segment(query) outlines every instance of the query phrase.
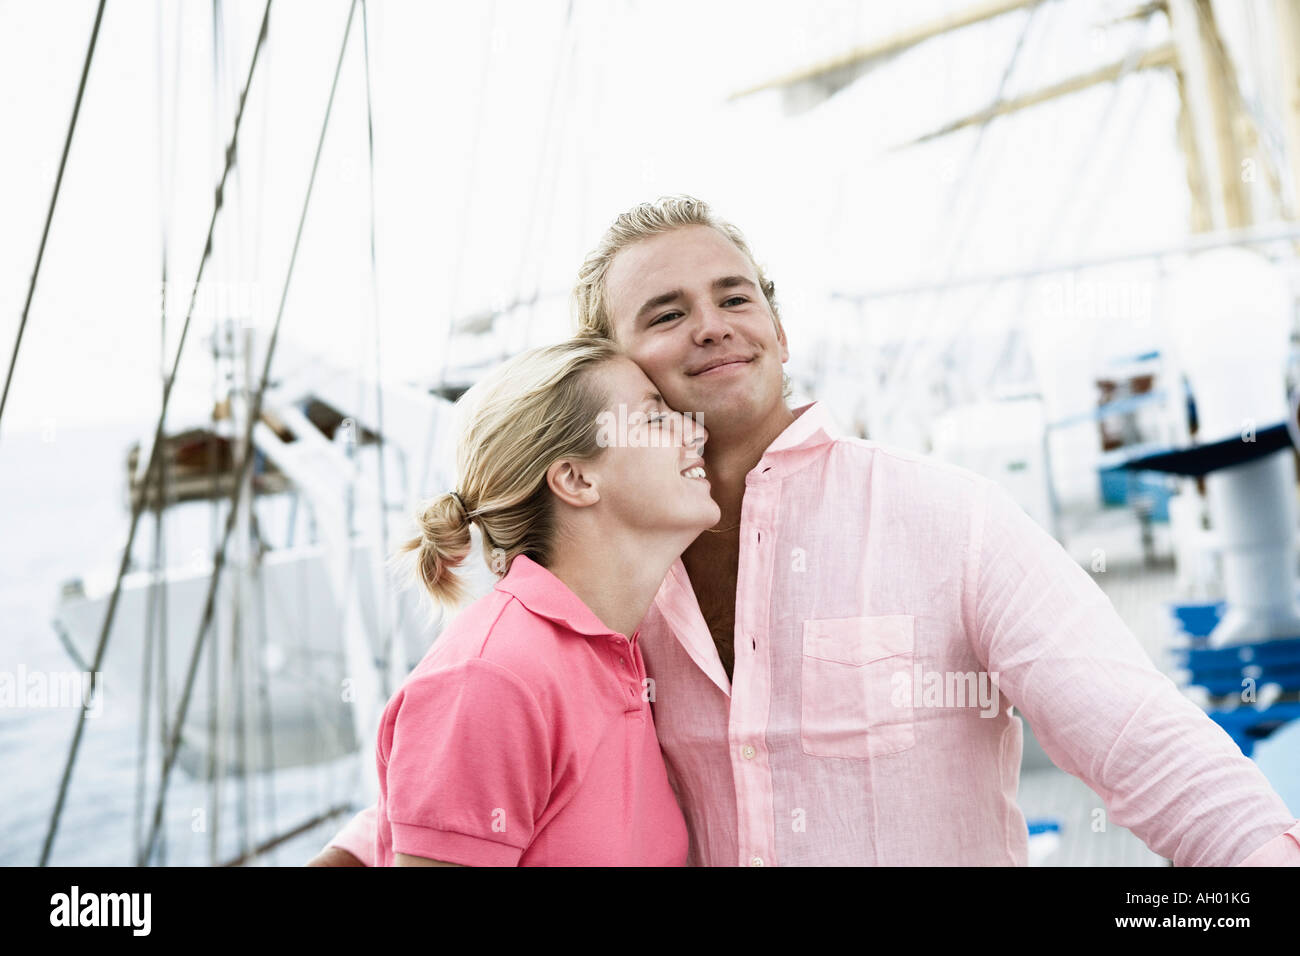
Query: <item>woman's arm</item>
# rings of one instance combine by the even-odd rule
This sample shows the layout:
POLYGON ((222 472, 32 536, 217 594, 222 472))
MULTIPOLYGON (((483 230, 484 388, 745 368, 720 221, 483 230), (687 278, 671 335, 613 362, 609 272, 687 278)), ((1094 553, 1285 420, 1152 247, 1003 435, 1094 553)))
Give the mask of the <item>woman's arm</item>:
POLYGON ((376 749, 386 795, 384 809, 392 835, 386 849, 376 840, 377 851, 396 866, 450 860, 474 866, 516 866, 532 841, 537 819, 542 818, 550 796, 553 760, 550 724, 529 687, 513 672, 490 661, 474 658, 411 677, 388 705, 376 749))
POLYGON ((434 860, 402 853, 395 853, 394 866, 422 866, 453 867, 462 866, 462 864, 451 863, 434 860))

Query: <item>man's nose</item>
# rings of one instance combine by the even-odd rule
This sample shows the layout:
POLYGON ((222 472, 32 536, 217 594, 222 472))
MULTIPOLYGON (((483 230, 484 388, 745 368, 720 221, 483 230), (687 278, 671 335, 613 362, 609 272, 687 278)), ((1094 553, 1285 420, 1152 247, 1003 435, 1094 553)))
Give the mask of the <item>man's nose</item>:
POLYGON ((695 332, 697 341, 719 340, 729 334, 729 326, 726 314, 722 308, 711 301, 706 301, 695 310, 699 320, 695 332))

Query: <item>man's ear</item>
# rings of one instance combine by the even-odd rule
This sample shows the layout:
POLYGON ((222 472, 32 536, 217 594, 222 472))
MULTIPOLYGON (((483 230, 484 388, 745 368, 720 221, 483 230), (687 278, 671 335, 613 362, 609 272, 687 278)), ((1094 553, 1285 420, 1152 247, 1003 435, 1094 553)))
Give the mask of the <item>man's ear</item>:
POLYGON ((778 341, 781 347, 781 360, 783 364, 789 361, 789 352, 787 339, 782 323, 774 318, 777 326, 778 336, 778 341))
POLYGON ((547 483, 553 495, 558 499, 575 507, 587 507, 599 501, 599 494, 592 480, 594 476, 588 467, 589 463, 565 458, 555 461, 547 470, 547 483))

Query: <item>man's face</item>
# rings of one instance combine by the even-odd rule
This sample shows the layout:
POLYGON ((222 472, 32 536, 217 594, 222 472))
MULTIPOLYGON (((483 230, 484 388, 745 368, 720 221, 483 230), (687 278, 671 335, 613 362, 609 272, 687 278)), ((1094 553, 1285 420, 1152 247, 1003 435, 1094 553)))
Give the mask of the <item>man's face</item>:
POLYGON ((607 275, 606 295, 615 337, 675 410, 696 413, 716 437, 762 420, 782 405, 782 365, 790 358, 783 329, 778 335, 774 318, 749 259, 723 234, 709 226, 691 225, 638 242, 618 253, 607 275))

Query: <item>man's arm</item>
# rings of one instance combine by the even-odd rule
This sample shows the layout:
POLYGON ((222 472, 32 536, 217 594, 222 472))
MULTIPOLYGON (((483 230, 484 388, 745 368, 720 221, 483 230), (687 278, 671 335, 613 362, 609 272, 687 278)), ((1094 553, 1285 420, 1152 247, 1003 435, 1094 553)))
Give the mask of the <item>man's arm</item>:
POLYGON ((366 866, 359 859, 349 852, 333 846, 328 846, 308 862, 305 866, 314 867, 362 867, 366 866))
POLYGON ((377 807, 372 805, 359 813, 341 830, 319 854, 307 863, 308 866, 373 866, 377 828, 376 819, 377 807))
POLYGON ((438 861, 422 857, 400 853, 395 854, 395 866, 423 866, 446 867, 455 867, 462 866, 462 864, 438 861))
POLYGON ((1025 714, 1043 748, 1056 765, 1087 783, 1104 800, 1112 821, 1130 829, 1153 850, 1179 866, 1300 865, 1300 825, 1257 767, 1219 726, 1158 671, 1092 578, 999 487, 991 482, 976 496, 963 606, 967 629, 975 652, 1011 702, 1025 714))

